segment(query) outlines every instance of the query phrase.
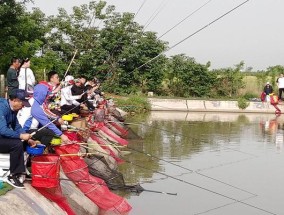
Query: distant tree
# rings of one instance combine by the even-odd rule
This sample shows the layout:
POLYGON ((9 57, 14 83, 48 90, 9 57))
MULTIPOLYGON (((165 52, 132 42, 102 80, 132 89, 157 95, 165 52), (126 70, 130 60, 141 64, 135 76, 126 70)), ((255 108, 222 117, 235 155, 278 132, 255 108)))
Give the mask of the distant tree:
POLYGON ((245 87, 244 80, 243 82, 244 74, 240 71, 243 69, 244 63, 243 61, 236 65, 235 64, 235 68, 230 68, 215 70, 214 71, 218 73, 217 83, 216 81, 215 83, 215 87, 217 92, 219 96, 231 97, 238 96, 238 94, 239 90, 245 87))
POLYGON ((194 58, 189 58, 183 54, 179 54, 181 55, 176 55, 171 57, 168 68, 167 75, 169 91, 172 95, 177 96, 188 96, 199 97, 210 96, 211 92, 211 88, 215 82, 216 78, 215 74, 208 71, 208 65, 197 64, 194 58))
POLYGON ((25 6, 26 1, 2 0, 0 3, 0 67, 1 73, 6 73, 11 57, 15 56, 22 57, 29 57, 33 56, 40 50, 40 46, 44 43, 44 36, 46 32, 45 23, 45 16, 39 9, 35 9, 31 12, 27 12, 25 6))

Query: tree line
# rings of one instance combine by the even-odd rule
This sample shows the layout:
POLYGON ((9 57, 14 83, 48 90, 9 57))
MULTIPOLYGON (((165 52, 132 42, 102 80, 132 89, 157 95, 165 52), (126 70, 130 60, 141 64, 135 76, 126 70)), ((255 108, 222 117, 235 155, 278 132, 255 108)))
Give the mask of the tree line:
MULTIPOLYGON (((205 64, 197 63, 195 59, 184 54, 180 54, 169 57, 159 54, 165 52, 168 48, 168 43, 157 38, 157 33, 143 30, 143 26, 134 21, 134 13, 116 13, 115 6, 109 5, 104 1, 91 1, 87 4, 73 7, 72 11, 69 15, 65 9, 59 7, 57 15, 47 16, 38 8, 28 11, 26 7, 27 1, 0 0, 0 70, 2 74, 6 74, 11 56, 28 57, 32 58, 32 68, 38 80, 44 79, 44 71, 55 70, 63 76, 74 56, 74 60, 69 73, 75 76, 84 74, 88 78, 96 77, 103 83, 104 91, 121 95, 146 93, 152 90, 156 95, 183 97, 237 97, 240 89, 245 87, 243 78, 247 74, 243 72, 245 62, 241 62, 233 67, 215 70, 210 70, 210 62, 205 64)), ((272 75, 276 76, 284 70, 282 66, 269 67, 267 71, 253 72, 257 77, 261 81, 272 75)), ((248 73, 253 73, 250 67, 248 73)))

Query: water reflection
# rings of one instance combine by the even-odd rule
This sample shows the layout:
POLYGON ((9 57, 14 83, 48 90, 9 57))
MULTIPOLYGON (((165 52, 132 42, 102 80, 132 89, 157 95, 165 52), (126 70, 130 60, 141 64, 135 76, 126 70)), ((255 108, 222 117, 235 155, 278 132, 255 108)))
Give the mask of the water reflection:
MULTIPOLYGON (((265 196, 270 196, 272 202, 272 198, 267 190, 263 190, 263 184, 255 178, 256 175, 269 183, 268 175, 264 171, 275 171, 262 164, 266 161, 264 155, 276 153, 281 154, 283 147, 283 135, 284 123, 283 118, 268 114, 249 114, 213 113, 153 112, 149 115, 143 117, 127 119, 132 123, 131 128, 144 140, 131 140, 129 147, 144 153, 133 152, 125 159, 129 160, 119 167, 124 175, 126 182, 130 184, 140 183, 148 189, 170 192, 178 192, 178 197, 160 196, 156 194, 142 193, 138 198, 128 193, 123 193, 129 200, 133 207, 132 215, 153 214, 201 214, 205 211, 213 211, 217 214, 262 214, 259 210, 228 203, 229 199, 222 197, 171 179, 167 175, 192 183, 237 199, 252 198, 245 192, 230 187, 197 174, 201 173, 239 187, 258 193, 258 197, 249 201, 273 211, 284 211, 283 203, 277 204, 272 210, 270 200, 265 204, 265 196), (193 172, 171 165, 170 162, 194 171, 193 172), (153 156, 160 158, 156 160, 153 156), (151 156, 146 156, 148 152, 151 156)), ((283 157, 272 157, 271 161, 278 159, 284 163, 283 157)), ((273 182, 269 185, 273 191, 273 182)))

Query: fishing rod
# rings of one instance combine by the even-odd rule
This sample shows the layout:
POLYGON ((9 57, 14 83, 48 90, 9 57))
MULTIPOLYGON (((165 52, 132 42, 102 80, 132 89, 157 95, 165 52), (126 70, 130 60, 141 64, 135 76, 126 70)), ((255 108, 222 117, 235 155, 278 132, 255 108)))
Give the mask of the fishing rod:
MULTIPOLYGON (((200 28, 196 31, 185 38, 183 39, 179 42, 170 47, 156 56, 149 60, 145 63, 140 66, 132 71, 133 72, 137 69, 139 69, 143 67, 159 57, 160 56, 164 54, 177 46, 193 36, 200 32, 208 27, 221 19, 232 12, 240 7, 250 1, 251 0, 247 0, 243 2, 230 10, 222 15, 218 17, 206 25, 200 28)), ((129 73, 126 74, 129 75, 129 73)))
MULTIPOLYGON (((108 187, 107 184, 103 183, 95 182, 88 180, 73 180, 66 178, 59 177, 59 178, 50 177, 41 175, 35 175, 31 174, 30 173, 31 177, 35 176, 34 177, 45 179, 60 180, 74 182, 75 184, 78 183, 90 184, 102 186, 108 187)), ((173 193, 161 191, 152 190, 144 189, 144 188, 140 186, 139 189, 139 191, 141 191, 156 193, 161 194, 173 195, 177 196, 177 193, 173 193)), ((132 188, 129 189, 129 190, 134 193, 137 193, 138 191, 136 191, 132 188)), ((31 178, 27 178, 24 180, 28 180, 32 181, 32 178, 31 178)), ((125 185, 126 187, 132 185, 125 185)))
POLYGON ((136 13, 135 13, 134 18, 135 20, 135 18, 138 14, 146 2, 148 0, 144 0, 136 13))
MULTIPOLYGON (((179 168, 187 170, 191 173, 195 173, 199 175, 207 178, 218 182, 225 185, 241 191, 245 192, 254 196, 259 196, 256 194, 251 192, 235 186, 217 179, 214 178, 206 175, 205 174, 201 174, 199 171, 195 171, 191 169, 185 167, 172 162, 166 160, 150 154, 146 152, 135 149, 127 145, 127 148, 131 150, 145 155, 152 158, 163 161, 172 165, 179 167, 179 168)), ((113 144, 115 144, 111 139, 105 138, 106 139, 113 144)), ((104 138, 103 136, 102 138, 104 138)))
POLYGON ((146 29, 155 19, 164 8, 167 4, 168 2, 168 0, 164 2, 162 1, 158 7, 154 12, 151 17, 147 20, 144 26, 143 31, 147 30, 146 29))
MULTIPOLYGON (((138 167, 142 168, 143 169, 157 173, 172 179, 178 181, 192 186, 208 192, 225 198, 239 203, 247 206, 258 210, 261 211, 268 213, 268 214, 277 215, 277 214, 262 208, 256 206, 242 201, 232 197, 226 195, 212 190, 205 187, 203 187, 200 185, 194 184, 188 181, 183 180, 181 179, 167 174, 156 170, 151 170, 145 167, 138 164, 133 163, 133 162, 126 159, 124 159, 125 161, 126 162, 138 167)), ((96 151, 95 148, 94 150, 96 151)))
POLYGON ((213 0, 210 0, 208 1, 198 8, 191 13, 175 25, 160 36, 157 38, 159 39, 171 31, 178 26, 183 22, 189 18, 204 7, 213 0))
MULTIPOLYGON (((191 140, 196 141, 197 141, 197 139, 191 136, 186 135, 179 133, 173 132, 166 129, 157 128, 157 127, 149 125, 142 123, 134 123, 120 122, 116 122, 119 123, 123 123, 127 125, 127 124, 130 125, 135 125, 139 126, 140 125, 149 127, 153 128, 157 130, 166 131, 164 132, 170 133, 176 136, 189 137, 191 140)), ((249 153, 234 149, 224 146, 222 146, 223 148, 238 152, 244 154, 251 156, 256 158, 257 156, 253 154, 249 153)), ((112 121, 115 122, 117 121, 112 121)))
POLYGON ((72 58, 70 62, 64 75, 64 76, 63 80, 65 78, 70 68, 72 63, 73 63, 75 57, 78 51, 78 49, 76 49, 72 58))

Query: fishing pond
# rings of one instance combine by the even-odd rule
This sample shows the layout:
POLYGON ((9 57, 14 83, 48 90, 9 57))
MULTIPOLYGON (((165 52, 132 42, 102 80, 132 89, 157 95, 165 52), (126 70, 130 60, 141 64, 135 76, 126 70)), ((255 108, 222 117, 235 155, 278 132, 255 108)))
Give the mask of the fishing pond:
POLYGON ((129 145, 130 155, 125 156, 125 162, 119 166, 119 170, 123 173, 126 184, 140 184, 146 191, 139 194, 133 193, 119 193, 126 198, 133 208, 129 215, 195 215, 199 214, 214 215, 244 215, 284 214, 284 153, 283 142, 284 116, 276 116, 272 114, 214 113, 195 112, 191 113, 183 112, 171 112, 155 111, 144 117, 127 119, 128 126, 142 139, 131 139, 129 145))

